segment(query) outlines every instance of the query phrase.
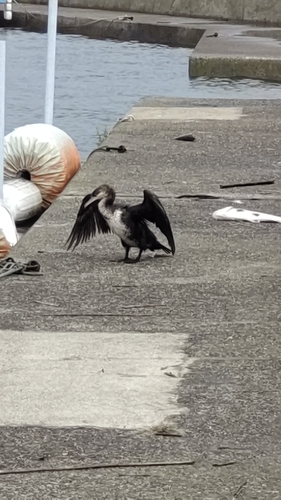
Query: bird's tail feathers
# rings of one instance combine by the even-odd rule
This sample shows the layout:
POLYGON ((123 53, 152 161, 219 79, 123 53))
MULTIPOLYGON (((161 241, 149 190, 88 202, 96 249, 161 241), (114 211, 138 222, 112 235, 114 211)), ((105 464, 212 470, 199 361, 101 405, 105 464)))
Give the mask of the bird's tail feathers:
POLYGON ((170 254, 172 254, 173 253, 171 249, 170 249, 158 242, 159 243, 159 247, 158 245, 156 249, 155 247, 155 250, 162 249, 165 253, 170 254))

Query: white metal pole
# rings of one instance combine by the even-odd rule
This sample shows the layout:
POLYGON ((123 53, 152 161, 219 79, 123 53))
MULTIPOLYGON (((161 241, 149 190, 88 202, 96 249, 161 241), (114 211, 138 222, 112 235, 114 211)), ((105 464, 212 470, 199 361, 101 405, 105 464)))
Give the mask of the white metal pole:
POLYGON ((54 96, 55 80, 55 70, 56 48, 57 24, 58 0, 49 0, 48 5, 48 30, 47 55, 46 78, 45 108, 45 123, 52 125, 53 121, 54 96))
POLYGON ((0 200, 3 199, 3 193, 4 171, 4 147, 5 125, 5 80, 6 58, 6 41, 0 41, 0 200))
POLYGON ((6 0, 6 3, 4 5, 4 19, 7 20, 12 20, 12 0, 6 0))

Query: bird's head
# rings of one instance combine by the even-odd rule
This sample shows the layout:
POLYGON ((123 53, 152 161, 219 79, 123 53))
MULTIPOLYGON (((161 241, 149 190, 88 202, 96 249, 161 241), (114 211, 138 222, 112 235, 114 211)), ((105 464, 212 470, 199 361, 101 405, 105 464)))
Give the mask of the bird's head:
POLYGON ((101 200, 104 199, 108 200, 109 203, 113 203, 113 202, 115 198, 115 193, 114 189, 109 186, 105 184, 104 184, 95 189, 92 193, 85 198, 84 204, 84 208, 86 208, 93 203, 101 200))

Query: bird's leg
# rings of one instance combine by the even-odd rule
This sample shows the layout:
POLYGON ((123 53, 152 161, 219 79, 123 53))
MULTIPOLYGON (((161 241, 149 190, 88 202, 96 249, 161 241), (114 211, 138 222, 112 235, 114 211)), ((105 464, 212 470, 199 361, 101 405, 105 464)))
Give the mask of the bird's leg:
POLYGON ((125 257, 124 262, 124 263, 128 263, 133 264, 139 262, 143 251, 141 248, 139 251, 139 253, 136 259, 130 259, 127 257, 125 257))
POLYGON ((123 241, 122 244, 125 249, 125 255, 124 259, 121 259, 117 262, 125 262, 131 260, 129 259, 129 255, 130 247, 128 246, 123 244, 123 241))
POLYGON ((124 261, 125 261, 129 259, 129 255, 130 247, 128 246, 126 246, 125 252, 125 256, 124 261))

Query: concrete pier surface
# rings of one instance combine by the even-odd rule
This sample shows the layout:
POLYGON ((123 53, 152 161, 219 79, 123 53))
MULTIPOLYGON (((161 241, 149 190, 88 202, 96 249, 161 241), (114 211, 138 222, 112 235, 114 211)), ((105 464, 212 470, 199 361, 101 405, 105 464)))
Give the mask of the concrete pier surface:
POLYGON ((211 217, 214 211, 230 205, 281 216, 280 172, 281 101, 248 101, 165 99, 146 98, 141 100, 127 113, 135 119, 118 124, 103 143, 109 146, 125 145, 126 153, 96 151, 54 204, 21 239, 12 256, 19 261, 38 259, 44 275, 38 277, 15 275, 1 280, 1 399, 1 469, 32 469, 142 462, 144 467, 53 472, 0 476, 1 498, 10 499, 181 499, 220 500, 232 498, 274 500, 281 496, 280 341, 280 225, 271 223, 222 222, 211 217), (145 254, 138 265, 116 263, 124 254, 117 236, 99 236, 70 253, 64 247, 83 196, 104 182, 115 185, 119 197, 139 201, 145 188, 155 191, 161 198, 170 218, 176 242, 175 257, 145 254), (224 189, 219 185, 274 180, 274 184, 224 189), (174 139, 188 132, 195 136, 196 142, 182 142, 174 139), (193 465, 171 465, 182 461, 194 461, 193 465), (154 462, 162 462, 162 466, 150 466, 154 462))
MULTIPOLYGON (((214 0, 210 1, 202 0, 163 0, 159 1, 149 0, 142 1, 138 0, 59 0, 60 6, 109 10, 132 12, 141 12, 149 14, 164 14, 178 16, 184 16, 212 18, 223 20, 229 20, 239 22, 256 22, 276 24, 281 24, 281 6, 279 0, 214 0)), ((47 0, 21 0, 22 3, 43 4, 48 4, 47 0)))
MULTIPOLYGON (((121 20, 128 12, 59 7, 58 31, 62 33, 74 33, 97 38, 110 38, 120 40, 137 40, 141 42, 166 44, 170 45, 195 48, 189 59, 189 77, 207 76, 212 77, 242 77, 281 81, 281 54, 280 50, 281 28, 269 28, 244 24, 240 25, 227 22, 179 16, 129 12, 132 19, 121 20), (215 32, 217 36, 211 37, 215 32)), ((8 27, 21 27, 29 30, 46 31, 47 19, 47 5, 32 5, 24 3, 13 5, 13 20, 8 22, 1 18, 1 25, 8 27)))

